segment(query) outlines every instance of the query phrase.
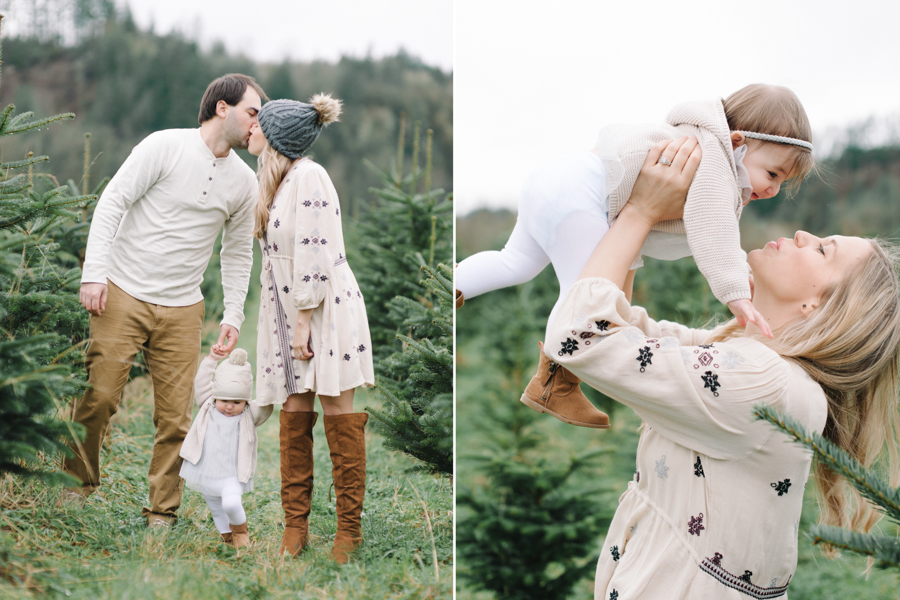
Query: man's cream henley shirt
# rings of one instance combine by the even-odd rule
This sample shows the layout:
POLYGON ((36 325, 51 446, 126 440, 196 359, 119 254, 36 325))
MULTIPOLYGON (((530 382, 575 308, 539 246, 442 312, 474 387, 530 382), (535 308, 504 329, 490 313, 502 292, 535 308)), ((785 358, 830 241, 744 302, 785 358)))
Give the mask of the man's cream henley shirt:
POLYGON ((87 244, 82 283, 114 283, 128 294, 144 302, 172 307, 189 306, 203 299, 200 286, 214 248, 215 238, 224 229, 220 256, 225 309, 222 322, 240 329, 252 265, 252 234, 257 188, 254 173, 232 149, 226 157, 217 158, 202 139, 199 129, 172 129, 153 133, 137 145, 105 189, 94 212, 87 244))

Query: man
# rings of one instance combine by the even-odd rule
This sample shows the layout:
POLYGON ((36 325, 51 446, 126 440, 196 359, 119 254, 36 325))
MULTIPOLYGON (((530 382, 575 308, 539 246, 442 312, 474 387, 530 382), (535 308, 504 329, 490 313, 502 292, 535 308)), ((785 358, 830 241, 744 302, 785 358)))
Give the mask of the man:
POLYGON ((63 468, 83 482, 81 490, 67 492, 69 497, 83 498, 97 489, 100 481, 99 453, 111 416, 116 412, 127 377, 138 350, 142 351, 153 381, 155 438, 149 470, 149 506, 142 510, 150 526, 173 524, 182 496, 179 451, 190 425, 192 390, 200 348, 204 308, 200 285, 217 237, 224 227, 220 257, 225 307, 218 343, 229 353, 237 344, 252 264, 252 233, 257 191, 255 174, 232 149, 247 148, 251 126, 256 124, 264 92, 251 77, 231 73, 211 82, 202 98, 198 129, 174 129, 153 133, 136 146, 103 193, 94 212, 88 240, 80 294, 81 302, 90 313, 90 342, 86 359, 90 388, 76 404, 74 420, 86 427, 86 441, 72 444, 75 456, 66 460, 63 468))

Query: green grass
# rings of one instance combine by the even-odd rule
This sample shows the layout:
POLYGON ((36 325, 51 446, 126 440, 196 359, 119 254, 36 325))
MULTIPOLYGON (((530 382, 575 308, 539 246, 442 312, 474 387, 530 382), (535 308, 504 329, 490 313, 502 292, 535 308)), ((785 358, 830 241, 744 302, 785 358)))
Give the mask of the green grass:
MULTIPOLYGON (((102 486, 82 508, 55 508, 59 489, 6 475, 0 482, 0 598, 108 598, 112 599, 311 598, 360 599, 451 598, 452 583, 452 495, 450 479, 408 472, 414 460, 384 448, 378 435, 367 434, 368 476, 363 517, 364 544, 348 565, 338 566, 329 558, 336 525, 334 494, 330 493, 331 463, 320 418, 315 430, 315 489, 310 520, 311 546, 296 559, 278 557, 276 553, 283 529, 280 489, 277 413, 259 429, 259 453, 254 492, 243 495, 253 545, 240 553, 220 542, 207 506, 200 494, 186 489, 176 527, 162 531, 147 529, 139 511, 147 502, 147 470, 153 438, 151 389, 145 378, 129 383, 102 454, 102 486), (428 519, 433 527, 438 570, 436 577, 428 519), (414 486, 428 510, 417 500, 414 486)), ((360 390, 356 402, 357 410, 378 400, 360 390)))

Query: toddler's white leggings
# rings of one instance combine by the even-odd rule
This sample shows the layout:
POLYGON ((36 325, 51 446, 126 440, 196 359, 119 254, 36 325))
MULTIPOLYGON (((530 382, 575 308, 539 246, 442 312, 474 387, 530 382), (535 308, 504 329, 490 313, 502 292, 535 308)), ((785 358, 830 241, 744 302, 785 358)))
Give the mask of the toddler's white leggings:
MULTIPOLYGON (((459 264, 454 275, 455 287, 468 299, 490 291, 530 281, 548 265, 552 264, 560 285, 560 300, 575 282, 599 242, 608 230, 606 177, 604 168, 596 156, 588 151, 545 160, 528 178, 520 197, 517 223, 502 251, 487 251, 470 256, 459 264)), ((548 329, 556 310, 555 305, 548 320, 548 329)))
POLYGON ((227 533, 231 531, 230 524, 240 525, 246 522, 246 515, 241 503, 242 493, 242 486, 235 477, 234 481, 227 482, 223 487, 221 496, 203 495, 212 514, 217 530, 221 533, 227 533))

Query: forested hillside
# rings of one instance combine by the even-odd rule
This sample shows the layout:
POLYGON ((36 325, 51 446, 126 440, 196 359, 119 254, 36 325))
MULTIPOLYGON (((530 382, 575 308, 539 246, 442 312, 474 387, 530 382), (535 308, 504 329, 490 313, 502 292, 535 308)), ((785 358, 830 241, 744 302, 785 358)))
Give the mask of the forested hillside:
MULTIPOLYGON (((326 62, 258 64, 246 57, 229 55, 222 46, 204 52, 194 41, 177 34, 162 35, 138 29, 128 13, 111 17, 92 35, 83 35, 77 43, 62 46, 57 39, 4 39, 1 104, 15 103, 40 117, 61 112, 75 112, 76 120, 64 128, 52 127, 49 135, 29 135, 5 141, 0 149, 4 160, 23 157, 27 151, 53 155, 53 164, 46 168, 63 181, 82 179, 84 133, 91 132, 92 180, 112 176, 136 143, 150 133, 159 129, 196 127, 200 100, 209 81, 227 72, 242 72, 257 78, 271 99, 290 98, 305 101, 315 92, 331 92, 346 103, 340 126, 333 127, 315 145, 313 156, 328 169, 348 214, 355 214, 377 180, 363 164, 364 158, 377 165, 388 165, 397 153, 396 141, 401 111, 405 112, 408 125, 417 120, 434 130, 433 184, 450 190, 452 179, 452 76, 402 52, 384 59, 343 58, 336 64, 326 62)), ((408 152, 412 151, 411 127, 407 127, 408 152)), ((240 152, 255 170, 256 159, 240 152)))

